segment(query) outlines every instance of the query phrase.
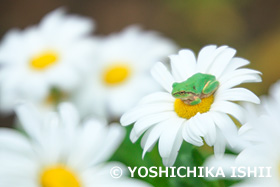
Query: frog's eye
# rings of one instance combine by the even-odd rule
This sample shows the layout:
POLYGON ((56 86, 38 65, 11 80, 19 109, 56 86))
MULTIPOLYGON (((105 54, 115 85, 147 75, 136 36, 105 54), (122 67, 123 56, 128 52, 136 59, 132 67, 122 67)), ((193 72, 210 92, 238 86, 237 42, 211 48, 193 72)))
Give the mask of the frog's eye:
POLYGON ((193 87, 194 91, 196 88, 194 85, 193 87))
POLYGON ((187 92, 183 91, 178 92, 181 94, 185 94, 187 92))

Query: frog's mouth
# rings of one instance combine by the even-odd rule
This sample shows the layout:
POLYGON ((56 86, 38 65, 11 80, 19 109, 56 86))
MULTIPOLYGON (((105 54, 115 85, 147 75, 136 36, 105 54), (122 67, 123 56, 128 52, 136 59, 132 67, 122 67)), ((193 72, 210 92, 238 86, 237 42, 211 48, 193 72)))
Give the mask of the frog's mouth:
POLYGON ((180 92, 172 93, 172 95, 173 97, 178 98, 184 97, 187 93, 188 94, 187 92, 183 91, 178 91, 180 92))
POLYGON ((180 92, 177 92, 171 95, 176 98, 178 98, 184 100, 182 99, 187 100, 192 100, 192 98, 194 98, 199 97, 199 96, 191 92, 182 91, 178 91, 180 92))

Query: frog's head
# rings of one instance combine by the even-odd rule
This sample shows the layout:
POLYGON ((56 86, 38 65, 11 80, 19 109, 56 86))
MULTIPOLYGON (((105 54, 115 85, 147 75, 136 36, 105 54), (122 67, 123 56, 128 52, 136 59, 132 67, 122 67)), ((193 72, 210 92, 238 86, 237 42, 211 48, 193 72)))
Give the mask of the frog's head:
POLYGON ((194 90, 189 88, 183 83, 175 83, 177 82, 173 83, 172 88, 173 86, 172 95, 174 97, 180 99, 184 98, 186 100, 191 99, 195 96, 197 95, 194 90))

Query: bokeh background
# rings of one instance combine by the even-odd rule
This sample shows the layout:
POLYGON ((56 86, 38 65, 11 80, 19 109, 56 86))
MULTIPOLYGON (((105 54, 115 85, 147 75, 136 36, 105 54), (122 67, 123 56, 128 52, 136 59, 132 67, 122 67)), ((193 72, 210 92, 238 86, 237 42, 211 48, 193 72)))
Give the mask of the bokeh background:
MULTIPOLYGON (((223 45, 224 44, 231 46, 237 49, 237 56, 243 57, 251 61, 250 68, 257 69, 263 73, 263 83, 247 84, 243 86, 250 89, 258 95, 266 94, 271 84, 280 79, 280 0, 166 0, 56 0, 10 0, 8 1, 0 0, 0 41, 6 32, 13 28, 24 28, 31 25, 37 24, 45 14, 59 7, 66 7, 70 13, 74 13, 86 16, 95 20, 97 26, 95 34, 100 35, 107 35, 111 33, 120 31, 127 26, 133 24, 138 24, 147 30, 155 30, 160 32, 165 36, 173 40, 182 48, 191 48, 197 53, 204 45, 211 44, 223 45)), ((127 137, 120 150, 113 159, 121 161, 128 165, 161 165, 161 160, 156 149, 143 161, 141 158, 141 149, 139 145, 133 146, 127 137), (128 153, 124 150, 129 150, 137 155, 137 157, 131 157, 123 156, 128 153)), ((5 116, 0 113, 0 127, 11 127, 14 120, 14 115, 5 116)), ((162 186, 164 186, 166 179, 154 179, 158 181, 152 183, 162 186)), ((178 160, 184 160, 182 153, 178 160)))
MULTIPOLYGON (((251 61, 250 67, 259 70, 263 73, 263 82, 258 84, 244 85, 259 95, 267 93, 270 85, 280 78, 279 70, 280 66, 280 0, 177 0, 67 0, 10 0, 8 1, 0 0, 0 40, 11 28, 24 28, 30 25, 37 24, 45 14, 59 7, 66 7, 69 12, 87 16, 95 20, 97 27, 96 34, 101 35, 105 35, 118 31, 131 24, 140 24, 144 29, 151 30, 157 30, 167 37, 171 38, 182 48, 190 48, 197 52, 202 47, 207 44, 229 45, 237 49, 237 55, 245 58, 251 61)), ((0 114, 0 126, 10 126, 14 116, 4 116, 0 114)))

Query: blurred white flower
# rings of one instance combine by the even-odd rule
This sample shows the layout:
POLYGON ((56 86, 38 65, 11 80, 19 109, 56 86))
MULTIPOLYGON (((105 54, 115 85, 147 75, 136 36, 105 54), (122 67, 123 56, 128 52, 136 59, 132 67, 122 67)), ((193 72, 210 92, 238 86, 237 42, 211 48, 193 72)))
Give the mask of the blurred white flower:
POLYGON ((267 115, 271 117, 269 118, 278 118, 278 113, 280 110, 280 97, 279 99, 280 91, 280 80, 274 84, 270 87, 269 94, 269 96, 261 96, 261 105, 257 105, 250 103, 243 103, 243 105, 246 110, 246 123, 241 126, 238 132, 239 139, 240 141, 238 145, 244 149, 245 147, 253 145, 260 142, 260 140, 258 136, 258 132, 256 131, 255 124, 259 124, 260 123, 256 122, 259 118, 258 117, 262 115, 267 115))
MULTIPOLYGON (((247 178, 244 181, 234 186, 242 187, 255 186, 259 187, 272 186, 280 186, 280 149, 278 144, 280 140, 280 115, 279 117, 280 109, 280 101, 279 97, 280 89, 280 83, 279 81, 271 87, 269 96, 263 96, 261 100, 261 105, 255 106, 251 113, 256 112, 251 117, 246 124, 241 127, 240 132, 240 138, 246 137, 246 139, 250 144, 246 146, 244 150, 237 156, 231 155, 227 155, 222 159, 216 159, 211 157, 206 161, 204 165, 210 167, 223 167, 224 171, 228 174, 229 179, 233 179, 229 176, 232 174, 230 167, 248 167, 252 168, 257 167, 272 167, 270 172, 272 177, 258 177, 261 175, 261 171, 257 169, 257 177, 247 178)), ((263 169, 262 176, 267 176, 264 171, 267 171, 263 169)))
MULTIPOLYGON (((141 143, 143 150, 143 157, 147 151, 150 151, 159 139, 159 152, 162 158, 164 164, 169 166, 174 164, 183 139, 188 142, 196 146, 200 146, 204 145, 202 137, 209 146, 214 146, 215 155, 222 157, 227 143, 233 147, 237 133, 237 128, 232 120, 229 116, 230 115, 242 123, 244 119, 244 112, 242 107, 232 101, 243 101, 259 103, 259 99, 250 91, 244 88, 231 88, 245 82, 257 82, 261 81, 260 72, 250 69, 240 68, 250 63, 246 60, 241 58, 234 57, 236 51, 226 46, 218 47, 211 45, 203 48, 200 52, 197 59, 192 51, 187 49, 181 50, 178 55, 170 55, 171 62, 172 74, 170 74, 166 67, 160 62, 152 69, 152 73, 155 78, 167 92, 157 92, 147 96, 140 102, 138 106, 124 114, 121 118, 121 125, 126 126, 135 123, 130 135, 131 140, 134 142, 144 133, 141 143), (171 95, 173 83, 184 81, 198 73, 214 75, 219 82, 219 85, 215 93, 206 97, 202 98, 200 103, 195 105, 186 104, 180 99, 176 99, 171 95)), ((195 95, 194 99, 201 96, 195 95)), ((203 80, 196 80, 199 82, 203 80)))
POLYGON ((65 99, 66 96, 81 83, 83 74, 87 71, 92 59, 92 51, 96 43, 88 36, 93 30, 94 26, 93 22, 89 19, 76 15, 65 15, 64 9, 57 9, 44 17, 38 25, 29 27, 22 31, 15 29, 11 30, 4 36, 0 45, 0 109, 4 112, 10 112, 19 100, 26 100, 38 104, 47 106, 55 103, 57 99, 65 99))
POLYGON ((26 187, 81 187, 110 186, 149 186, 148 184, 135 180, 129 179, 125 177, 115 179, 110 176, 110 169, 114 166, 123 166, 119 163, 104 163, 115 151, 123 140, 124 130, 119 124, 112 124, 108 126, 105 121, 94 119, 90 119, 81 124, 77 112, 73 106, 64 102, 59 107, 59 113, 49 113, 48 117, 41 119, 39 115, 29 106, 24 105, 17 107, 17 114, 22 125, 26 135, 12 129, 0 128, 0 186, 13 187, 21 186, 26 187))
POLYGON ((79 90, 74 100, 80 111, 87 115, 92 113, 96 113, 100 115, 109 115, 114 117, 118 117, 124 113, 128 109, 132 107, 143 95, 159 89, 159 88, 150 75, 149 70, 156 61, 161 60, 169 54, 173 53, 176 49, 175 45, 169 40, 160 36, 157 32, 143 31, 138 26, 131 26, 120 32, 101 39, 98 48, 94 53, 96 54, 95 59, 95 66, 92 70, 92 72, 79 90))

